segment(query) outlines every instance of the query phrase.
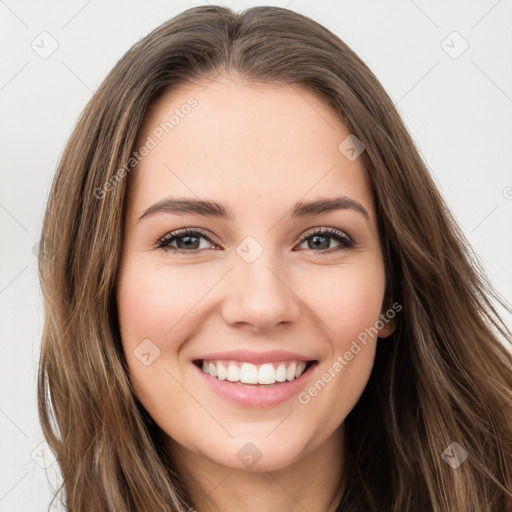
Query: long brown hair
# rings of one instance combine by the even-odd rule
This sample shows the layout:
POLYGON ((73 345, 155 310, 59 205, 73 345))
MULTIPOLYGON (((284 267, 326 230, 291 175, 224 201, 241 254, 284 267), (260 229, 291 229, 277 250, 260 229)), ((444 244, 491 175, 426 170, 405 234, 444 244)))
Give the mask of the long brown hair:
POLYGON ((168 88, 200 78, 212 79, 220 73, 231 73, 250 82, 302 84, 326 99, 350 130, 364 143, 363 162, 373 187, 385 262, 388 300, 402 304, 396 332, 378 345, 373 372, 362 396, 345 421, 347 441, 347 484, 340 511, 478 512, 512 510, 512 357, 509 348, 511 333, 496 308, 499 303, 509 314, 512 309, 491 285, 479 261, 444 202, 392 102, 372 72, 349 47, 327 29, 305 16, 278 7, 255 7, 239 13, 217 6, 201 6, 184 11, 135 44, 114 67, 87 105, 65 149, 52 186, 43 224, 39 270, 45 303, 45 322, 38 379, 39 413, 44 435, 57 457, 63 478, 64 501, 69 512, 187 511, 192 504, 169 455, 162 450, 162 432, 134 396, 122 350, 114 290, 123 231, 126 183, 131 169, 124 164, 131 158, 147 106, 168 88), (455 468, 442 457, 455 441, 469 454, 467 460, 455 468))

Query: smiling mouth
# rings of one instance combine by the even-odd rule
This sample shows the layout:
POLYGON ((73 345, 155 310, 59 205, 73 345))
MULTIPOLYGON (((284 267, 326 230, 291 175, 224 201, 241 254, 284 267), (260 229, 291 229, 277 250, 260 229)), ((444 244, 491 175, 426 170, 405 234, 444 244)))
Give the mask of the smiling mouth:
POLYGON ((319 362, 315 360, 307 361, 292 360, 259 364, 253 364, 248 362, 223 360, 200 360, 192 361, 202 372, 220 381, 227 381, 241 386, 260 387, 271 387, 296 380, 307 372, 319 362))

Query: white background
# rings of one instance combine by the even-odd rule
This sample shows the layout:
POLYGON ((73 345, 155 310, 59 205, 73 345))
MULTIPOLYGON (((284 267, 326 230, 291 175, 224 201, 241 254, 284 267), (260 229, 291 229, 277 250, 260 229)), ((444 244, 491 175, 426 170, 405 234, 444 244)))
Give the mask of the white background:
MULTIPOLYGON (((0 360, 0 511, 47 511, 50 495, 48 481, 58 471, 55 463, 45 472, 38 463, 42 438, 36 410, 36 370, 39 356, 43 309, 33 248, 38 241, 44 207, 58 160, 81 110, 112 66, 136 41, 176 13, 203 2, 179 1, 128 1, 72 0, 50 1, 0 0, 0 42, 2 49, 0 76, 0 222, 1 232, 0 299, 2 356, 0 360), (49 58, 42 59, 30 45, 52 48, 47 31, 59 46, 49 58)), ((277 5, 308 15, 337 34, 363 58, 380 80, 395 102, 450 208, 482 261, 494 285, 509 303, 512 296, 512 0, 450 1, 321 1, 287 0, 272 2, 220 2, 236 9, 257 5, 277 5), (457 58, 452 58, 445 50, 456 54, 465 42, 452 32, 457 31, 470 47, 457 58)))

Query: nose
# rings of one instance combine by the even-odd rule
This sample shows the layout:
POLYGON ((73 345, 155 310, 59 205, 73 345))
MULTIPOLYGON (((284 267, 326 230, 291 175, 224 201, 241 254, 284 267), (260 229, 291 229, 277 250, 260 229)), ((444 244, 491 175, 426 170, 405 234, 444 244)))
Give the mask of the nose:
POLYGON ((293 283, 283 266, 278 264, 274 258, 266 257, 265 251, 256 261, 249 263, 240 258, 235 261, 235 268, 229 273, 229 280, 226 284, 226 295, 222 310, 224 320, 230 325, 240 327, 241 325, 258 332, 270 330, 282 324, 296 322, 300 315, 300 300, 293 288, 293 283))

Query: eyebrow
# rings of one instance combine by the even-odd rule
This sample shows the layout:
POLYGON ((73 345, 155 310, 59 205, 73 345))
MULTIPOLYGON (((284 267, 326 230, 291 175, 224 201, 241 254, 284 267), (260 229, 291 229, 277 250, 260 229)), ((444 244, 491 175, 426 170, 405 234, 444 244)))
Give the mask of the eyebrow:
MULTIPOLYGON (((229 208, 225 205, 211 200, 201 200, 185 198, 173 198, 169 197, 159 201, 151 206, 138 218, 137 222, 156 213, 181 214, 193 214, 221 219, 230 220, 234 218, 233 210, 229 208)), ((304 202, 299 202, 294 205, 290 214, 290 218, 300 218, 317 215, 324 215, 334 211, 350 209, 358 212, 364 216, 368 222, 370 220, 368 212, 360 203, 346 196, 336 197, 304 202)))

